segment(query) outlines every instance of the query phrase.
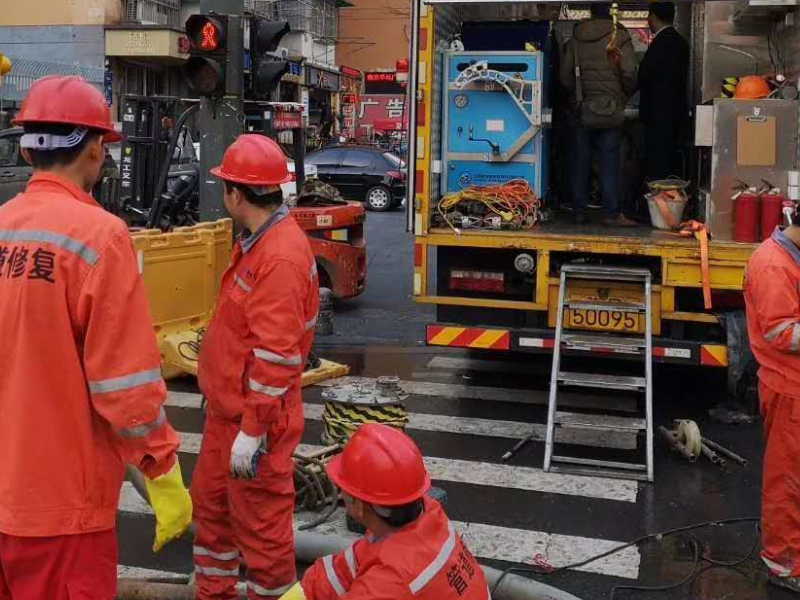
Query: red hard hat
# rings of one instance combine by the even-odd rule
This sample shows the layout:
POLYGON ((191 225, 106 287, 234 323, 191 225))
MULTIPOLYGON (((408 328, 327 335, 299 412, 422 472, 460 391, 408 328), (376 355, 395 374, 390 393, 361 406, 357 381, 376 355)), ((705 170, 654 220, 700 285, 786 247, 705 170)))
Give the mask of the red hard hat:
POLYGON ((363 424, 353 435, 342 452, 329 462, 326 469, 331 480, 346 493, 365 502, 381 506, 398 506, 410 503, 422 497, 430 486, 430 478, 425 468, 422 456, 417 446, 404 432, 384 424, 363 424))
POLYGON ((103 141, 108 143, 122 140, 122 136, 114 130, 109 109, 104 97, 98 89, 79 76, 64 76, 53 75, 42 77, 33 83, 13 123, 19 125, 39 123, 72 125, 86 127, 105 133, 103 141))
POLYGON ((275 141, 260 134, 242 134, 225 151, 221 165, 209 170, 212 174, 225 180, 255 186, 279 185, 293 180, 288 168, 287 158, 283 151, 275 141))

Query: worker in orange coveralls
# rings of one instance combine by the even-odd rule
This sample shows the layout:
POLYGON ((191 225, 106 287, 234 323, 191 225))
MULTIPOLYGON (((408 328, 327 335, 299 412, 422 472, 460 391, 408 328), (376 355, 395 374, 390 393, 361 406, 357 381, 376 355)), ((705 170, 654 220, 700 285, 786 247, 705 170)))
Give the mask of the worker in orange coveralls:
POLYGON ((794 212, 792 224, 784 229, 777 229, 755 252, 748 263, 745 286, 749 337, 752 349, 759 363, 759 391, 761 411, 764 421, 765 447, 763 470, 762 515, 762 559, 770 569, 770 582, 800 593, 800 447, 800 225, 800 215, 794 212))
POLYGON ((348 515, 366 527, 367 535, 336 556, 330 555, 316 561, 305 574, 301 583, 293 587, 281 600, 403 600, 490 600, 489 592, 483 571, 454 529, 439 503, 425 494, 431 484, 420 451, 411 439, 401 431, 382 424, 364 424, 354 434, 342 452, 327 464, 328 477, 341 489, 348 515))
POLYGON ((25 191, 0 207, 0 461, 0 600, 112 600, 116 596, 117 548, 115 521, 126 461, 142 470, 157 520, 154 551, 184 532, 191 521, 191 500, 183 483, 177 456, 179 438, 166 419, 162 405, 167 393, 160 371, 160 356, 134 249, 125 223, 101 208, 89 193, 99 177, 105 158, 104 143, 118 141, 103 94, 80 77, 50 76, 34 82, 14 122, 24 128, 19 147, 35 171, 25 191))
POLYGON ((284 205, 280 184, 291 180, 286 157, 275 141, 255 133, 240 136, 226 151, 221 165, 210 172, 224 181, 224 201, 227 211, 246 231, 235 247, 231 264, 224 275, 215 314, 203 342, 199 363, 199 384, 207 400, 207 414, 202 445, 192 484, 197 529, 194 553, 198 600, 235 599, 241 560, 246 565, 248 599, 279 597, 296 582, 293 530, 294 491, 292 454, 300 440, 304 425, 301 395, 301 377, 313 339, 319 304, 317 267, 307 237, 284 205))

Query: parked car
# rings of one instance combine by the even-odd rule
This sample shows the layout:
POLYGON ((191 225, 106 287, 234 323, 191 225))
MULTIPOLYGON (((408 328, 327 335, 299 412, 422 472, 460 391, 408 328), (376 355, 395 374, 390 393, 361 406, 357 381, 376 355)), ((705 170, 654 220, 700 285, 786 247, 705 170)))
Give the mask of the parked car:
POLYGON ((0 205, 13 197, 24 189, 32 173, 32 169, 22 156, 19 150, 19 141, 23 132, 22 128, 16 127, 0 131, 0 205))
POLYGON ((406 176, 405 165, 402 160, 393 154, 379 148, 368 146, 336 145, 308 154, 305 162, 315 166, 320 179, 337 187, 345 198, 363 201, 370 210, 379 211, 388 211, 402 203, 406 192, 405 186, 406 176))

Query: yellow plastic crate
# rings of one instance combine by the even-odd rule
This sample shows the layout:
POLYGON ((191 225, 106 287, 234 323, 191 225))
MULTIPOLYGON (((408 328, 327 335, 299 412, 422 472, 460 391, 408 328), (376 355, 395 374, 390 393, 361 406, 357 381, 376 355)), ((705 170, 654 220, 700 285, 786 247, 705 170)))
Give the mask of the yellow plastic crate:
POLYGON ((179 228, 167 233, 156 230, 133 231, 132 236, 147 294, 162 357, 162 368, 165 377, 173 377, 183 373, 196 373, 196 353, 198 333, 206 327, 213 313, 222 275, 230 260, 232 245, 232 224, 229 218, 214 222, 179 228))

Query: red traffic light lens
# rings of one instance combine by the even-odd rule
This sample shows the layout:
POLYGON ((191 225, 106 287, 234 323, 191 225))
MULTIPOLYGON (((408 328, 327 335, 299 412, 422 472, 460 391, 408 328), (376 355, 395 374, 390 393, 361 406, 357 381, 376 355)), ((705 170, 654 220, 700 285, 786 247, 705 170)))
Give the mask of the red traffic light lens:
POLYGON ((206 52, 210 53, 219 51, 225 48, 226 42, 227 17, 222 15, 212 17, 205 15, 196 14, 191 16, 186 20, 185 31, 187 36, 190 41, 192 51, 206 52))
POLYGON ((208 51, 215 51, 219 46, 219 31, 212 21, 207 21, 203 26, 200 32, 200 36, 199 45, 201 49, 208 51))

